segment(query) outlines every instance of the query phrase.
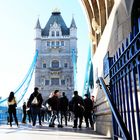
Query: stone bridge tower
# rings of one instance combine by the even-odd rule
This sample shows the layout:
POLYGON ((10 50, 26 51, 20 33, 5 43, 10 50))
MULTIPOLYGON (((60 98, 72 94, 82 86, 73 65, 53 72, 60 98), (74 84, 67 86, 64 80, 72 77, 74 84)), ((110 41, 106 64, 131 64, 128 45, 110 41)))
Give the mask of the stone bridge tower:
POLYGON ((69 101, 72 97, 72 96, 74 88, 74 65, 72 60, 73 56, 72 52, 73 48, 75 52, 74 55, 76 62, 77 60, 77 29, 74 18, 73 17, 69 29, 66 25, 59 11, 53 11, 44 29, 42 29, 38 18, 36 26, 35 28, 36 32, 35 42, 36 40, 36 50, 38 50, 38 56, 35 71, 35 86, 39 87, 41 93, 45 101, 47 99, 51 92, 52 92, 57 89, 61 92, 65 92, 67 97, 69 98, 69 101))

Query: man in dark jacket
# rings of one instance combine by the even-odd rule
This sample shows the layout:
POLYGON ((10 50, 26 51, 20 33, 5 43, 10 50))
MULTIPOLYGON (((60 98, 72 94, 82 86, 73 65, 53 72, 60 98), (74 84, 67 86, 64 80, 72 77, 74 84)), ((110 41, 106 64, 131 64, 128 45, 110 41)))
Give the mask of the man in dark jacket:
POLYGON ((51 118, 50 121, 49 127, 54 127, 54 122, 57 117, 58 125, 58 127, 60 127, 59 112, 59 97, 58 99, 59 94, 59 90, 55 90, 52 97, 48 99, 48 104, 50 105, 52 112, 51 118))
POLYGON ((65 124, 67 127, 67 119, 68 107, 69 103, 68 99, 65 94, 65 91, 64 93, 63 91, 62 96, 60 99, 60 109, 61 121, 61 125, 63 125, 62 120, 63 120, 63 116, 65 120, 65 124))
POLYGON ((81 128, 83 118, 84 108, 84 103, 82 97, 78 95, 78 91, 74 91, 74 96, 71 101, 73 107, 74 119, 74 124, 73 128, 77 128, 77 125, 78 119, 79 117, 79 126, 78 127, 81 128))
POLYGON ((35 87, 34 90, 34 92, 30 95, 28 103, 30 107, 32 116, 33 126, 37 125, 36 124, 36 120, 38 115, 39 122, 40 127, 42 125, 41 122, 41 117, 40 110, 42 105, 43 99, 41 94, 39 93, 38 88, 39 87, 35 87))
POLYGON ((93 127, 93 122, 92 118, 93 104, 91 99, 90 99, 88 94, 85 94, 84 105, 84 109, 85 107, 84 115, 87 129, 89 126, 89 122, 92 129, 93 127))

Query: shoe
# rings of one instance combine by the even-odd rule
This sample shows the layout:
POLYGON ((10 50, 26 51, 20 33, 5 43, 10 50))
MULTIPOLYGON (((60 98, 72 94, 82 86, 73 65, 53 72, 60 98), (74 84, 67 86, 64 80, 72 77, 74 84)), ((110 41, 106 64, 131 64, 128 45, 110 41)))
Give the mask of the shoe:
POLYGON ((54 127, 54 125, 50 124, 49 123, 49 127, 54 127))
POLYGON ((64 125, 58 124, 58 128, 62 128, 63 126, 64 125))
POLYGON ((77 126, 80 128, 81 128, 81 125, 77 126))
POLYGON ((73 128, 77 128, 77 126, 73 126, 73 128))

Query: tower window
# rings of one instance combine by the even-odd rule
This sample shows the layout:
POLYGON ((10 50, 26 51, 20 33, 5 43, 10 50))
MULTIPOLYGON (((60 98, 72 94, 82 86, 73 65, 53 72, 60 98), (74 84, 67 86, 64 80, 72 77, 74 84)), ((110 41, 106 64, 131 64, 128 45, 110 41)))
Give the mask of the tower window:
POLYGON ((59 85, 59 78, 51 78, 51 85, 59 85))
POLYGON ((59 31, 56 31, 56 36, 59 36, 59 31))
POLYGON ((59 41, 56 41, 56 46, 59 46, 59 41))
POLYGON ((45 80, 45 85, 49 85, 49 80, 45 80))
POLYGON ((64 63, 64 68, 67 68, 68 66, 68 64, 66 63, 64 63))
POLYGON ((52 36, 55 36, 55 32, 53 30, 51 33, 52 36))
POLYGON ((55 42, 53 40, 51 43, 52 46, 55 46, 55 42))
POLYGON ((53 60, 52 63, 52 68, 59 68, 59 61, 55 60, 53 60))
POLYGON ((47 41, 47 46, 50 46, 50 41, 47 41))
POLYGON ((64 41, 61 41, 61 46, 64 46, 64 41))
POLYGON ((65 80, 61 80, 61 85, 65 85, 65 80))
POLYGON ((43 68, 46 68, 46 63, 43 63, 43 68))

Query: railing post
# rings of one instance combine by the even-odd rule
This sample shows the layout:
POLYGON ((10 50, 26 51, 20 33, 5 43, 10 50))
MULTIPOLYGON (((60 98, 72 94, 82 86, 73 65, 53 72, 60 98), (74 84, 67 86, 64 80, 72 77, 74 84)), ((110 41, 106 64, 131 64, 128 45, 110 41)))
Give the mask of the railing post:
POLYGON ((138 29, 140 33, 140 16, 138 19, 138 29))
POLYGON ((104 90, 105 96, 106 96, 110 106, 111 110, 118 125, 123 135, 124 140, 131 140, 132 139, 129 132, 128 131, 126 126, 123 121, 121 116, 114 103, 111 95, 110 92, 106 86, 106 85, 102 77, 99 77, 96 83, 102 86, 103 92, 104 90))

